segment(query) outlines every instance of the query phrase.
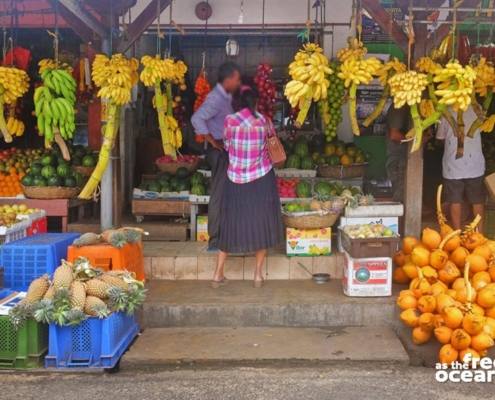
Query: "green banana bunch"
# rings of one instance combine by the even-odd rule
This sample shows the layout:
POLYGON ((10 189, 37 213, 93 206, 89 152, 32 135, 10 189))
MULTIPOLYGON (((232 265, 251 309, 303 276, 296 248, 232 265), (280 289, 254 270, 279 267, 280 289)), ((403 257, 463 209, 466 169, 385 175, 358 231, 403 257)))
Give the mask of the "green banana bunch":
POLYGON ((43 65, 41 74, 43 84, 35 89, 34 96, 35 114, 37 117, 37 124, 40 134, 45 137, 45 146, 50 147, 58 132, 64 141, 71 139, 75 130, 75 113, 74 109, 76 98, 76 82, 70 73, 63 69, 53 69, 47 68, 43 65))

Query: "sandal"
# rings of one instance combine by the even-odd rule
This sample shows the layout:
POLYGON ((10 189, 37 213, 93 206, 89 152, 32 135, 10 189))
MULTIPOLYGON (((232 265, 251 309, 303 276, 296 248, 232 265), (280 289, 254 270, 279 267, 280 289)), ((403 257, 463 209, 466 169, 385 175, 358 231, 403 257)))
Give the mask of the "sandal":
POLYGON ((227 284, 227 280, 225 277, 218 281, 214 280, 212 280, 210 284, 213 289, 218 289, 218 288, 227 284))
POLYGON ((253 287, 256 288, 262 288, 264 285, 264 279, 260 279, 258 280, 254 280, 253 283, 253 287))

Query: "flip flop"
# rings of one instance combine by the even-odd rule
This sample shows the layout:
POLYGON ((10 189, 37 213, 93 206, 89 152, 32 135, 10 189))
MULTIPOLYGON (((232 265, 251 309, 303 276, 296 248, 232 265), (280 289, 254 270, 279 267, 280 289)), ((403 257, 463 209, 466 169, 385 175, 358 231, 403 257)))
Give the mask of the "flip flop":
POLYGON ((210 284, 212 288, 217 289, 222 286, 226 285, 227 283, 227 279, 224 277, 222 280, 218 281, 212 280, 210 284))

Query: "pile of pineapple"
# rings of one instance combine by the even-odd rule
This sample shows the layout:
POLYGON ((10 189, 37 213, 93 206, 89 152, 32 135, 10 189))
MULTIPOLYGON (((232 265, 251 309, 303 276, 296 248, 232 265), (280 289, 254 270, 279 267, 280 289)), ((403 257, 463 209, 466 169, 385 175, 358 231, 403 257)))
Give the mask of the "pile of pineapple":
POLYGON ((397 304, 401 310, 400 319, 406 325, 412 328, 412 341, 418 345, 424 344, 434 337, 442 346, 439 352, 439 361, 448 365, 457 360, 462 361, 468 353, 474 359, 478 359, 486 355, 489 349, 495 345, 495 242, 487 240, 476 228, 480 221, 479 216, 463 230, 454 231, 446 222, 440 207, 441 186, 437 196, 437 212, 440 228, 439 232, 429 228, 424 229, 420 240, 413 237, 404 237, 402 248, 394 257, 395 264, 394 279, 397 283, 409 283, 409 289, 401 291, 397 300, 397 304))
POLYGON ((26 319, 33 318, 38 322, 51 323, 63 326, 72 326, 80 323, 89 317, 107 318, 112 312, 125 312, 129 315, 133 315, 136 310, 144 301, 146 291, 142 282, 135 279, 133 274, 127 271, 111 271, 105 272, 92 266, 86 258, 80 257, 72 263, 63 260, 61 265, 54 271, 52 279, 45 275, 34 280, 30 285, 24 299, 9 312, 11 322, 17 327, 21 326, 26 319))

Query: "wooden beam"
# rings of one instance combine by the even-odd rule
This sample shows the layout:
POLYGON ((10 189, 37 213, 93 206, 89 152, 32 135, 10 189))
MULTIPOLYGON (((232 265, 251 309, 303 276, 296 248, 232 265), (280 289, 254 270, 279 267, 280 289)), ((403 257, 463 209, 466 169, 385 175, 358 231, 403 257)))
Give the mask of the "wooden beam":
POLYGON ((172 0, 152 0, 135 20, 128 26, 126 38, 122 38, 117 46, 117 50, 119 53, 123 53, 128 50, 143 33, 144 33, 157 17, 157 6, 159 6, 159 12, 161 13, 170 5, 172 0))
POLYGON ((81 7, 80 3, 76 0, 51 0, 52 4, 58 2, 59 6, 59 11, 64 9, 82 22, 83 24, 94 32, 101 38, 103 38, 109 35, 109 29, 108 29, 90 13, 85 9, 81 7))
MULTIPOLYGON (((78 36, 85 42, 90 42, 94 40, 95 36, 94 32, 78 18, 73 15, 70 11, 63 7, 59 7, 58 11, 60 15, 63 19, 78 36)), ((50 5, 55 9, 55 4, 58 0, 49 0, 50 5)))
POLYGON ((392 39, 401 49, 407 53, 408 45, 408 38, 406 34, 386 10, 380 3, 379 0, 362 0, 361 4, 364 9, 369 13, 374 20, 381 28, 385 32, 389 34, 392 39))

